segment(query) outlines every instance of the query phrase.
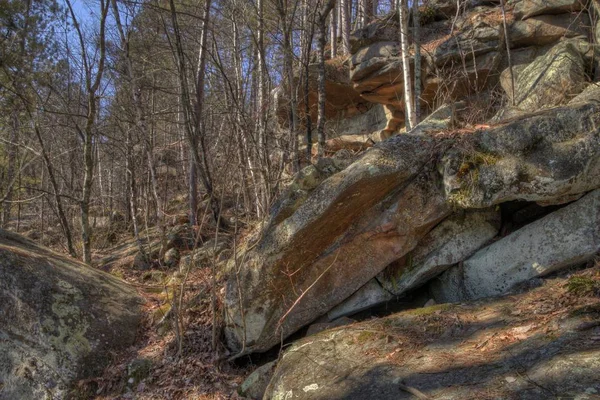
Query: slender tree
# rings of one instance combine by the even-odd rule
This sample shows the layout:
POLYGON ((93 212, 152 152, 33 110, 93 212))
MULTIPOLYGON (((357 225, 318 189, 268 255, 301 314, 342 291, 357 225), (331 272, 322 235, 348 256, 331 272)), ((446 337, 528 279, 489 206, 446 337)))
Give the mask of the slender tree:
POLYGON ((399 31, 402 56, 402 65, 404 85, 404 91, 406 126, 407 132, 411 130, 415 125, 416 118, 413 103, 412 79, 411 78, 410 63, 409 44, 407 12, 407 7, 406 0, 398 0, 399 22, 399 31))
POLYGON ((325 131, 325 107, 326 103, 325 82, 325 59, 324 52, 327 35, 326 31, 327 27, 326 21, 328 16, 335 4, 335 0, 326 0, 319 10, 317 18, 317 52, 318 74, 317 84, 318 92, 318 115, 317 124, 318 146, 318 156, 321 157, 324 155, 325 142, 326 138, 325 131))
POLYGON ((420 102, 421 94, 421 58, 420 33, 420 25, 419 4, 419 0, 413 0, 413 6, 412 10, 413 20, 413 33, 414 55, 414 119, 413 124, 415 125, 419 123, 421 114, 420 102))
POLYGON ((83 139, 83 154, 84 174, 80 204, 81 217, 82 257, 84 262, 91 263, 91 232, 89 211, 94 177, 94 156, 93 152, 95 127, 99 103, 98 91, 103 78, 106 56, 106 21, 109 8, 109 1, 99 0, 100 11, 97 65, 94 66, 88 56, 88 47, 78 20, 70 0, 66 1, 80 47, 80 53, 84 71, 86 98, 86 114, 83 130, 77 124, 76 128, 83 139))

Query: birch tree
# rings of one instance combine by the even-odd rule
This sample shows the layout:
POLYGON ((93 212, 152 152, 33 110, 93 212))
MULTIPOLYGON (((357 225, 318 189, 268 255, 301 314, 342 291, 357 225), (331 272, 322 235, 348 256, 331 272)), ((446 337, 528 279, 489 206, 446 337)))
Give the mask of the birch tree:
POLYGON ((407 132, 411 130, 415 125, 416 118, 413 103, 413 98, 412 83, 410 67, 409 38, 407 12, 407 0, 398 0, 399 22, 399 33, 401 46, 403 79, 404 83, 404 92, 406 127, 407 132))

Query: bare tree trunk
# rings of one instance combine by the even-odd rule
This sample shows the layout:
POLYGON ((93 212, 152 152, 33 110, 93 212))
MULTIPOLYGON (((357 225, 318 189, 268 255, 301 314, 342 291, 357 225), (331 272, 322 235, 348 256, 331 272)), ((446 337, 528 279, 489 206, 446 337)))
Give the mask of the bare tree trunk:
POLYGON ((134 233, 134 237, 141 255, 147 264, 149 261, 148 256, 144 248, 140 234, 139 223, 137 215, 138 206, 137 201, 136 175, 135 164, 133 157, 131 138, 131 133, 129 129, 127 129, 126 138, 126 161, 127 183, 127 193, 129 194, 128 203, 128 207, 131 218, 134 233))
POLYGON ((94 163, 93 144, 94 130, 97 114, 98 102, 99 100, 97 94, 103 75, 106 56, 106 50, 105 31, 107 15, 109 7, 108 1, 100 0, 99 43, 99 54, 96 66, 91 65, 87 57, 87 47, 84 42, 84 38, 79 25, 78 20, 71 4, 71 0, 66 0, 81 48, 81 53, 85 75, 86 90, 87 98, 87 110, 85 126, 83 132, 80 132, 84 139, 83 150, 84 174, 82 195, 80 200, 83 259, 84 263, 91 263, 91 231, 89 221, 89 210, 93 181, 94 163), (91 77, 95 71, 95 78, 91 77))
POLYGON ((419 4, 418 0, 413 0, 413 31, 414 53, 414 112, 415 118, 413 122, 415 126, 420 122, 421 112, 420 104, 421 90, 421 60, 420 37, 419 33, 420 29, 420 18, 418 4, 419 4))
POLYGON ((337 55, 337 32, 338 28, 337 23, 338 17, 337 13, 339 6, 335 5, 331 12, 330 23, 330 40, 331 54, 331 58, 335 58, 337 55))
POLYGON ((312 155, 312 119, 310 111, 309 98, 309 92, 310 84, 309 75, 310 53, 314 32, 314 19, 311 19, 310 5, 309 0, 304 0, 303 9, 303 28, 302 52, 303 74, 303 98, 305 109, 306 140, 307 144, 306 157, 306 162, 310 163, 312 155))
POLYGON ((406 118, 406 132, 410 131, 415 126, 415 115, 413 105, 412 81, 411 77, 410 68, 409 42, 406 0, 398 0, 400 34, 400 38, 402 55, 402 65, 404 84, 405 114, 406 118))
POLYGON ((341 17, 341 21, 342 41, 342 51, 343 55, 350 55, 350 44, 349 40, 350 34, 351 18, 350 5, 351 0, 340 0, 340 4, 339 9, 341 17))
POLYGON ((258 77, 257 98, 258 113, 257 118, 258 146, 258 158, 261 163, 260 171, 262 179, 262 208, 260 218, 267 211, 270 193, 269 181, 270 169, 269 151, 268 150, 269 144, 266 138, 266 114, 267 110, 266 95, 266 68, 264 34, 264 0, 257 0, 258 21, 257 40, 257 73, 258 77))
POLYGON ((20 123, 17 109, 14 109, 12 115, 12 126, 10 138, 10 142, 8 145, 8 162, 6 176, 7 185, 6 186, 6 192, 4 196, 2 223, 2 227, 6 228, 11 218, 11 209, 13 196, 13 183, 15 179, 15 170, 17 165, 18 149, 17 145, 19 138, 20 123))
POLYGON ((211 0, 206 0, 203 16, 203 26, 196 73, 195 87, 196 91, 195 95, 196 101, 193 109, 189 92, 188 75, 188 69, 180 31, 178 23, 178 19, 174 0, 170 0, 171 21, 173 26, 173 34, 175 45, 174 54, 177 65, 181 100, 185 130, 190 152, 198 174, 209 197, 214 220, 219 222, 219 201, 215 195, 208 166, 206 149, 203 145, 203 134, 202 120, 204 88, 204 80, 206 60, 206 49, 211 0))
POLYGON ((34 131, 41 149, 41 154, 45 164, 48 174, 57 208, 57 214, 67 242, 67 248, 69 253, 72 257, 77 258, 77 254, 73 245, 72 235, 69 223, 65 213, 61 195, 60 194, 58 184, 54 173, 54 169, 46 150, 46 147, 44 143, 39 125, 34 120, 34 131))
POLYGON ((317 23, 317 51, 318 73, 317 81, 318 97, 318 115, 317 124, 318 146, 318 157, 320 158, 324 156, 324 152, 326 136, 325 131, 325 107, 326 103, 325 82, 325 62, 324 51, 327 35, 326 31, 327 27, 326 23, 328 15, 335 4, 335 0, 327 0, 327 1, 319 12, 317 23))
POLYGON ((357 29, 359 29, 366 25, 366 1, 364 0, 356 0, 357 4, 356 5, 356 16, 355 25, 357 29))
MULTIPOLYGON (((296 90, 293 74, 293 35, 292 26, 296 13, 298 1, 294 3, 291 12, 287 6, 287 1, 279 0, 275 2, 278 11, 283 37, 282 45, 283 57, 283 75, 287 81, 288 95, 290 102, 289 121, 291 148, 290 150, 293 174, 299 171, 297 127, 298 123, 297 110, 298 106, 296 90), (291 14, 289 23, 288 20, 288 14, 291 14)), ((336 31, 332 28, 332 32, 336 31)))
POLYGON ((504 0, 500 0, 500 3, 503 20, 503 28, 505 40, 505 44, 507 52, 507 58, 511 81, 511 86, 512 98, 511 105, 515 107, 515 80, 512 63, 511 57, 510 44, 510 39, 508 33, 506 17, 505 9, 504 0))

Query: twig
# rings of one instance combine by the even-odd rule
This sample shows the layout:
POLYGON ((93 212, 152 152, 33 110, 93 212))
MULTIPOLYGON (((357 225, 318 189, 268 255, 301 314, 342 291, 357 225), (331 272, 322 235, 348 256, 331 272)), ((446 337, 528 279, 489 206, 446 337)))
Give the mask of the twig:
POLYGON ((317 278, 296 300, 284 315, 279 320, 277 325, 277 329, 281 328, 281 326, 285 319, 291 312, 295 307, 310 290, 311 288, 315 286, 318 281, 323 277, 336 262, 339 254, 339 249, 333 261, 317 278))
POLYGON ((432 400, 432 398, 426 395, 422 392, 415 388, 408 386, 402 382, 398 383, 400 390, 404 391, 413 395, 419 399, 426 400, 432 400))

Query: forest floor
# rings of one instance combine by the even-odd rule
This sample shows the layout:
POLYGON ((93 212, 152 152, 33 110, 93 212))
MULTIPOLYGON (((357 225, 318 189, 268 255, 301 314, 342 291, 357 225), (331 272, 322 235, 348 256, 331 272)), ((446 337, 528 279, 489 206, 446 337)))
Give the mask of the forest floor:
MULTIPOLYGON (((240 399, 235 390, 255 367, 251 363, 241 366, 224 361, 225 349, 219 340, 215 351, 212 347, 213 319, 211 308, 212 270, 209 263, 200 263, 191 268, 182 285, 180 280, 176 285, 168 284, 171 278, 178 275, 178 271, 155 268, 143 271, 137 270, 131 267, 136 250, 134 241, 125 239, 118 247, 97 253, 98 267, 125 280, 137 288, 140 295, 145 301, 143 307, 143 321, 136 344, 122 354, 117 354, 102 376, 79 382, 79 398, 104 400, 113 399, 138 399, 142 400, 157 399, 240 399), (180 311, 176 312, 170 306, 177 297, 180 311), (179 331, 175 328, 177 319, 181 322, 179 331), (178 295, 183 287, 183 297, 178 295)), ((217 295, 217 308, 220 315, 221 303, 217 295)), ((221 327, 221 320, 217 317, 217 328, 221 327)), ((222 282, 218 282, 218 287, 222 287, 222 282)))

